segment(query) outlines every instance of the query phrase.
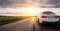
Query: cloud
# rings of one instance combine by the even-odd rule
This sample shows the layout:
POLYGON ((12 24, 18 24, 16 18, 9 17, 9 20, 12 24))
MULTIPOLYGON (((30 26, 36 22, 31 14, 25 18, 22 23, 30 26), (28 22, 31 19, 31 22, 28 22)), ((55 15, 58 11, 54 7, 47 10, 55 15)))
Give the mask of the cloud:
POLYGON ((7 7, 11 6, 14 7, 11 5, 22 4, 26 2, 23 0, 0 0, 0 7, 7 7))
MULTIPOLYGON (((48 8, 46 7, 51 8, 56 8, 60 7, 60 0, 34 0, 33 3, 42 4, 43 6, 42 7, 48 8)), ((41 7, 40 5, 37 6, 41 7)))
POLYGON ((0 7, 12 7, 19 6, 21 4, 30 3, 34 4, 38 4, 38 6, 41 6, 39 5, 40 3, 44 5, 46 5, 41 7, 46 7, 44 8, 49 7, 58 7, 56 8, 60 7, 60 0, 0 0, 0 7))
POLYGON ((43 3, 47 5, 52 5, 47 7, 58 7, 56 8, 60 7, 60 0, 47 0, 43 3))

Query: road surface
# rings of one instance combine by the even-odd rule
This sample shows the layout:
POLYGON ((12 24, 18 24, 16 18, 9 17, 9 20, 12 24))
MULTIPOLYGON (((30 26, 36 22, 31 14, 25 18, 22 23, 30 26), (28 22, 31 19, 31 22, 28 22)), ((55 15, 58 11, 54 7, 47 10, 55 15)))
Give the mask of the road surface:
MULTIPOLYGON (((41 24, 38 24, 38 22, 36 22, 36 18, 28 18, 28 19, 20 20, 21 21, 13 22, 14 23, 7 24, 2 26, 0 26, 0 31, 60 31, 60 30, 51 30, 51 29, 46 29, 46 27, 48 27, 49 26, 41 25, 41 24)), ((49 25, 51 27, 51 26, 49 25)), ((55 25, 56 26, 56 25, 55 25)), ((56 27, 55 28, 56 28, 56 27)))
POLYGON ((33 31, 33 26, 35 19, 33 18, 30 18, 26 19, 16 22, 4 25, 0 27, 0 31, 33 31))
POLYGON ((39 24, 37 21, 35 24, 35 31, 60 31, 60 24, 39 24))

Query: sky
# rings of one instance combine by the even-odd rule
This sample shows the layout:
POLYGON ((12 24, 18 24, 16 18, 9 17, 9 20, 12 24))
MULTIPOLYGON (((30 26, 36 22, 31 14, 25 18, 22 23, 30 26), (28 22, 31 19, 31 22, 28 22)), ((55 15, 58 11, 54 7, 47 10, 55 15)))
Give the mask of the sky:
POLYGON ((56 9, 55 11, 54 7, 55 8, 60 8, 60 0, 0 0, 0 15, 4 14, 3 15, 9 14, 7 15, 17 15, 18 13, 19 17, 21 14, 21 16, 25 15, 23 16, 31 14, 34 15, 35 15, 39 12, 48 10, 47 11, 49 10, 50 12, 51 11, 57 12, 58 16, 60 13, 60 11, 59 13, 60 9, 56 9), (48 9, 43 9, 43 10, 40 8, 52 8, 54 9, 50 9, 52 10, 48 9), (21 7, 29 7, 25 9, 21 7), (38 8, 40 9, 35 9, 38 8), (34 9, 34 7, 35 7, 35 8, 34 9))
POLYGON ((41 13, 41 12, 43 12, 43 11, 51 11, 54 12, 55 14, 60 15, 60 8, 29 8, 27 9, 27 8, 19 8, 17 9, 17 8, 12 9, 12 8, 8 8, 8 9, 5 8, 5 9, 0 9, 0 15, 5 15, 5 16, 35 16, 41 13), (8 9, 10 9, 8 10, 8 9))
POLYGON ((59 8, 60 6, 60 0, 0 0, 0 7, 4 8, 9 7, 20 7, 25 4, 37 5, 37 7, 41 7, 45 8, 49 7, 47 8, 53 8, 51 7, 55 8, 59 8))

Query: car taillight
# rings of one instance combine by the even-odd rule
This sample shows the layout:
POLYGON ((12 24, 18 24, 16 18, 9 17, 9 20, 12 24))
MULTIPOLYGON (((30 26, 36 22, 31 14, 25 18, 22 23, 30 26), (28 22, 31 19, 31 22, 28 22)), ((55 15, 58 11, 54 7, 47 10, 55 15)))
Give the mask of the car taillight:
POLYGON ((58 18, 58 16, 54 16, 54 18, 58 18))
POLYGON ((41 18, 47 18, 47 16, 41 16, 41 18))

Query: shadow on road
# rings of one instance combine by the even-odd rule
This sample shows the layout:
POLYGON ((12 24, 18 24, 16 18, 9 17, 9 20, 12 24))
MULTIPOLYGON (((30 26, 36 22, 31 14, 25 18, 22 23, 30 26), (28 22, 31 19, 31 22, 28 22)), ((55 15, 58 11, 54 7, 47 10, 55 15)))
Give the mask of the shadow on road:
POLYGON ((39 24, 37 21, 36 24, 37 26, 35 27, 38 27, 37 30, 34 31, 60 31, 60 24, 39 24))
POLYGON ((42 30, 50 30, 53 31, 51 30, 60 31, 60 25, 56 24, 42 24, 41 27, 42 25, 42 30))

